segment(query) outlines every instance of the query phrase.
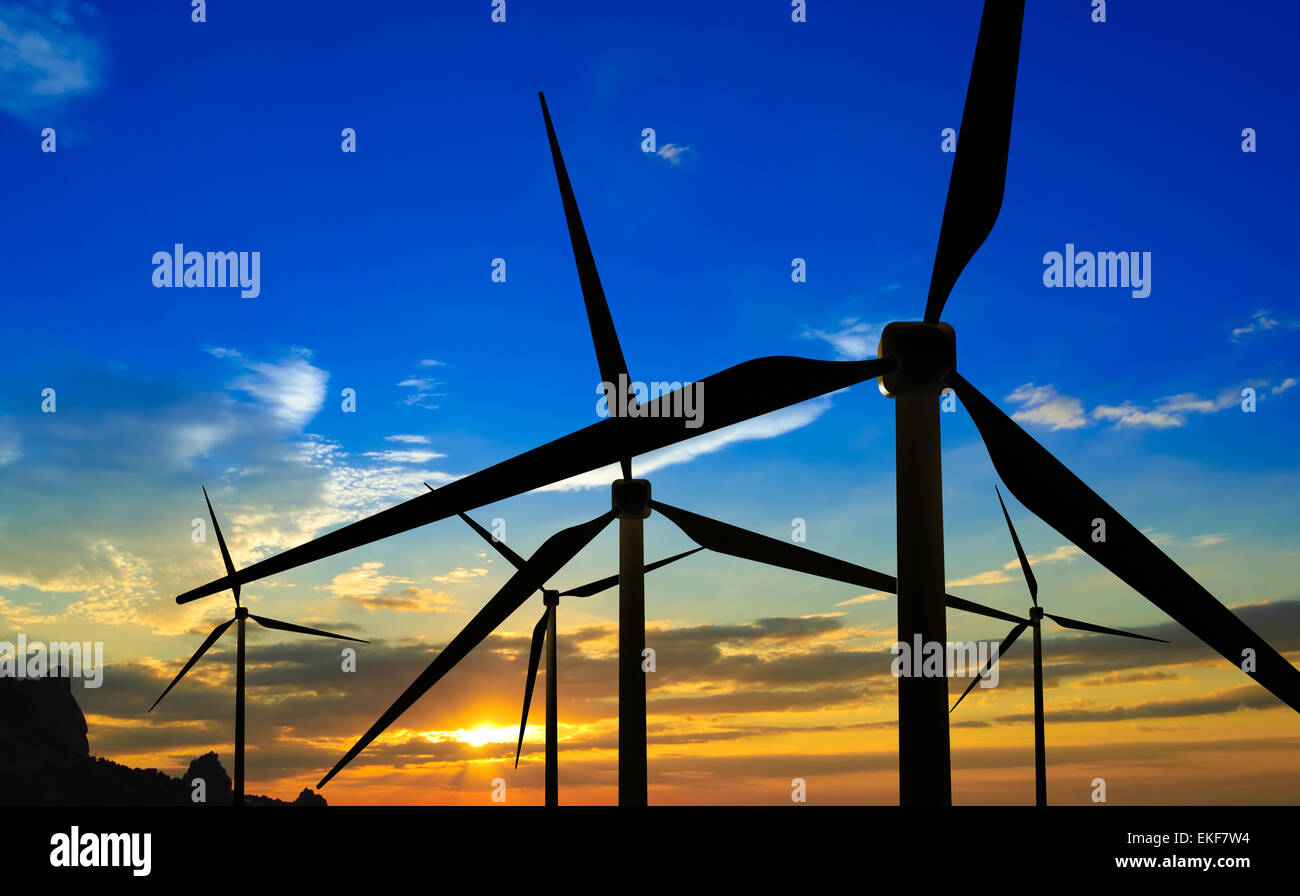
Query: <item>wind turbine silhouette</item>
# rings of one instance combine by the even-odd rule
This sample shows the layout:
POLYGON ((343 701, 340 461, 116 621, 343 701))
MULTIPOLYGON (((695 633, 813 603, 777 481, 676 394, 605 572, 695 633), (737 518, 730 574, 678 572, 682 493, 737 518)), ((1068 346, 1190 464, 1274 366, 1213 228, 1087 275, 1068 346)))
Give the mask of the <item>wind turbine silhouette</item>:
MULTIPOLYGON (((1041 647, 1041 620, 1045 616, 1065 628, 1151 641, 1169 643, 1161 639, 1101 626, 1047 613, 1037 603, 1038 586, 1026 555, 1008 513, 999 490, 995 487, 1033 603, 1028 619, 1011 617, 1017 624, 1003 641, 996 654, 970 683, 949 712, 953 712, 966 696, 991 668, 993 663, 999 661, 1028 626, 1033 628, 1034 648, 1035 757, 1035 801, 1037 806, 1046 806, 1046 780, 1042 652, 1041 647)), ((1009 614, 998 613, 995 618, 1007 618, 1009 614)))
MULTIPOLYGON (((236 702, 234 748, 235 755, 232 799, 235 806, 244 805, 245 775, 244 744, 245 720, 245 622, 250 618, 266 629, 313 635, 362 643, 369 643, 362 640, 277 620, 251 613, 241 604, 240 585, 236 582, 232 588, 236 609, 234 617, 216 626, 181 670, 150 708, 150 713, 183 677, 216 642, 232 624, 237 624, 236 677, 236 702)), ((227 573, 233 576, 235 572, 234 566, 205 487, 204 495, 227 573)))
MULTIPOLYGON (((541 586, 545 608, 544 613, 533 629, 515 765, 517 770, 542 648, 546 646, 546 723, 545 746, 545 806, 558 806, 558 681, 557 658, 557 608, 561 597, 591 597, 619 584, 620 576, 614 575, 562 592, 541 586)), ((527 563, 503 542, 499 540, 466 514, 460 513, 461 518, 519 571, 527 563)), ((698 547, 668 557, 645 566, 643 572, 650 572, 705 549, 698 547)))
MULTIPOLYGON (((1300 711, 1300 671, 1288 661, 956 371, 955 331, 939 317, 960 274, 991 232, 1003 201, 1024 9, 1024 0, 985 0, 923 320, 890 323, 883 332, 876 360, 838 362, 770 356, 745 362, 700 380, 710 397, 707 412, 694 429, 671 417, 671 408, 683 406, 688 394, 680 389, 639 406, 649 413, 634 417, 610 417, 425 494, 331 532, 176 597, 184 603, 318 560, 617 462, 624 465, 624 483, 632 482, 627 459, 880 376, 883 393, 895 400, 898 605, 898 640, 946 643, 939 419, 941 392, 952 389, 972 417, 1002 481, 1029 510, 1291 708, 1300 711), (1093 541, 1096 520, 1106 525, 1106 540, 1093 541), (1246 650, 1257 660, 1249 670, 1239 664, 1246 650)), ((906 805, 951 805, 947 681, 917 676, 899 678, 900 801, 906 805)), ((643 486, 615 493, 616 511, 556 536, 528 561, 540 570, 565 561, 617 515, 627 517, 628 558, 620 560, 628 623, 636 616, 640 564, 631 562, 639 524, 632 519, 653 506, 643 486)), ((620 799, 623 791, 623 755, 628 756, 626 802, 643 802, 644 736, 639 746, 623 740, 633 721, 620 701, 620 799)), ((620 624, 620 695, 643 707, 644 681, 622 637, 635 639, 644 626, 620 624)), ((604 293, 583 289, 594 329, 606 331, 604 293)), ((590 251, 569 227, 581 273, 590 251)), ((484 607, 485 625, 500 607, 484 607)))

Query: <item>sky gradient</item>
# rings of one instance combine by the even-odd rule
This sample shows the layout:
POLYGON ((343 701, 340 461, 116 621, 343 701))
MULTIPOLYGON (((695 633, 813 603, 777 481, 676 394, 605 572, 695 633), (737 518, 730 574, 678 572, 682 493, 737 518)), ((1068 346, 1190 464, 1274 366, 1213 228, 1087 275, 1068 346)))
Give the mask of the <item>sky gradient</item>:
MULTIPOLYGON (((205 484, 239 567, 596 421, 598 375, 536 94, 544 89, 632 377, 682 382, 761 355, 872 358, 884 323, 921 317, 952 160, 941 131, 958 127, 981 8, 977 2, 810 3, 806 23, 792 23, 788 3, 509 4, 506 23, 492 23, 488 1, 303 11, 230 0, 195 24, 182 3, 115 6, 0 0, 0 155, 6 175, 4 326, 0 338, 0 639, 104 641, 104 687, 74 691, 88 717, 93 754, 176 773, 208 748, 230 756, 233 638, 222 641, 152 715, 144 712, 231 604, 227 593, 178 608, 172 597, 222 573, 216 542, 191 540, 205 484), (152 257, 180 243, 190 250, 260 252, 261 291, 154 287, 152 257), (341 152, 342 129, 355 128, 357 152, 341 152), (43 128, 55 128, 57 152, 41 152, 43 128), (656 129, 657 152, 643 152, 643 128, 656 129), (791 281, 794 258, 806 260, 807 282, 791 281)), ((1030 3, 1026 14, 1005 198, 996 228, 959 280, 947 305, 962 373, 1292 662, 1300 656, 1300 297, 1300 185, 1296 165, 1297 8, 1287 3, 1201 13, 1169 1, 1113 7, 1101 24, 1085 4, 1030 3), (1151 290, 1044 287, 1045 253, 1083 250, 1151 252, 1151 290)), ((897 802, 896 681, 888 674, 895 599, 703 552, 647 577, 651 803, 789 803, 792 778, 806 779, 810 804, 897 802)), ((1047 611, 1168 639, 1170 646, 1044 629, 1049 800, 1085 805, 1099 776, 1112 803, 1298 803, 1297 716, 1008 497, 1047 611)), ((252 611, 370 639, 348 674, 333 643, 249 630, 248 791, 288 798, 316 782, 506 579, 509 569, 467 526, 453 518, 247 587, 252 611)), ((894 573, 893 407, 870 382, 637 459, 659 499, 782 539, 803 519, 810 548, 894 573)), ((530 632, 543 607, 538 595, 323 791, 332 803, 490 803, 491 779, 505 777, 512 804, 542 801, 541 692, 518 771, 511 770, 530 632)), ((560 604, 560 801, 608 803, 616 799, 617 592, 560 604)), ((942 416, 946 577, 952 593, 1019 614, 1029 603, 994 492, 996 473, 961 406, 942 416)), ((1026 640, 1006 658, 998 688, 976 690, 951 719, 954 802, 1033 803, 1032 657, 1026 640)), ((474 511, 525 557, 552 533, 608 509, 610 470, 474 511)), ((550 584, 568 588, 616 572, 617 538, 611 526, 550 584)), ((693 546, 665 518, 646 522, 647 560, 693 546)), ((951 612, 950 639, 1002 639, 1003 624, 951 612)))

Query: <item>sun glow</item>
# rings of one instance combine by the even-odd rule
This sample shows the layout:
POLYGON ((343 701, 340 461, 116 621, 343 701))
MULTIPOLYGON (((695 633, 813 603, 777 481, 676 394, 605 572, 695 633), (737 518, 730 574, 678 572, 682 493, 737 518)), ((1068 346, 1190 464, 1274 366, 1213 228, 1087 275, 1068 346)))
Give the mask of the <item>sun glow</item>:
POLYGON ((474 729, 464 730, 459 730, 453 733, 451 739, 476 747, 480 747, 490 743, 513 743, 517 737, 518 729, 511 727, 497 728, 486 726, 481 726, 474 729))

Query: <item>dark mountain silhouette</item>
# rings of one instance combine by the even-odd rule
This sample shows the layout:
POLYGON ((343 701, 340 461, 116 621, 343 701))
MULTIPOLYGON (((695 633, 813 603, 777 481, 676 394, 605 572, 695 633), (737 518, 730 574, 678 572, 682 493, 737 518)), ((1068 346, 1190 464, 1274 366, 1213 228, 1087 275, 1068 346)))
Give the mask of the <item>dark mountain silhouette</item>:
MULTIPOLYGON (((213 751, 193 760, 183 778, 176 779, 156 769, 137 769, 90 755, 87 722, 71 690, 71 679, 64 677, 21 679, 0 678, 0 805, 211 805, 230 806, 232 799, 231 778, 213 751), (202 779, 206 800, 194 802, 196 779, 202 779)), ((326 805, 326 800, 306 787, 292 803, 254 794, 246 797, 245 805, 326 805)))

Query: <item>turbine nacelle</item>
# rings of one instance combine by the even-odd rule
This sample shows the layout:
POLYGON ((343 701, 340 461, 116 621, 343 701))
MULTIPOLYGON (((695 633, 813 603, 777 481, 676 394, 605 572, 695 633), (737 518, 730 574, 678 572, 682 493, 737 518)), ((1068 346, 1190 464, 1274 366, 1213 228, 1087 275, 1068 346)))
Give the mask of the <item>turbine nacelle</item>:
POLYGON ((880 376, 880 391, 889 398, 904 395, 939 394, 945 387, 944 378, 955 369, 955 332, 948 323, 907 322, 891 322, 883 329, 877 353, 878 358, 894 358, 898 368, 880 376))
POLYGON ((612 488, 612 501, 613 509, 618 512, 620 517, 628 519, 647 518, 651 515, 651 483, 644 479, 619 479, 614 481, 612 488))

